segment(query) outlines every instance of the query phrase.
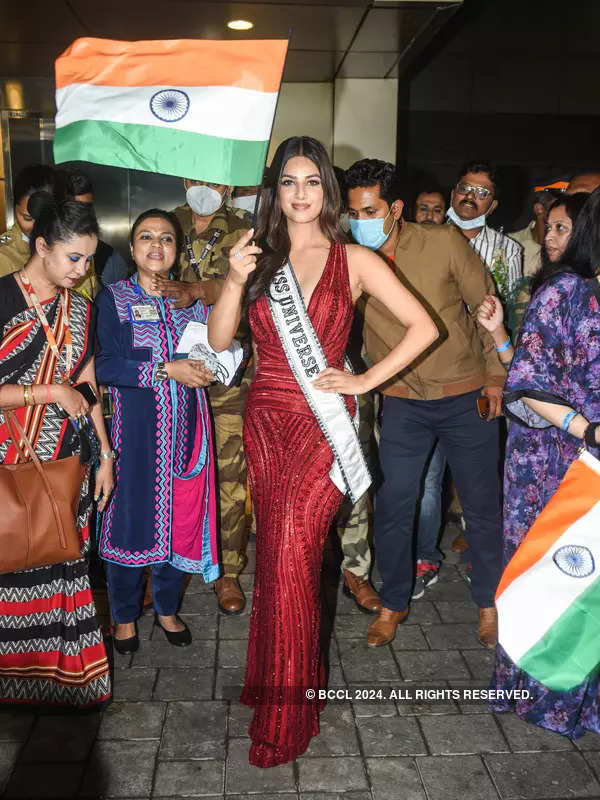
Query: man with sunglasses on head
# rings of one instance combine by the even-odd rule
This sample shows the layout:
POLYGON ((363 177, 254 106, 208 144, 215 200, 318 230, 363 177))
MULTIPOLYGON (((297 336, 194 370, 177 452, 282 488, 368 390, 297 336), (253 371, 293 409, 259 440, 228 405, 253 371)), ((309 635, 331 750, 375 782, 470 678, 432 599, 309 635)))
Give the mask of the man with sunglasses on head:
POLYGON ((519 290, 523 275, 522 246, 501 232, 487 225, 487 218, 498 206, 498 190, 496 173, 490 163, 485 161, 469 161, 461 168, 457 182, 451 194, 451 204, 447 213, 448 219, 457 226, 492 274, 499 294, 506 305, 509 312, 519 290))

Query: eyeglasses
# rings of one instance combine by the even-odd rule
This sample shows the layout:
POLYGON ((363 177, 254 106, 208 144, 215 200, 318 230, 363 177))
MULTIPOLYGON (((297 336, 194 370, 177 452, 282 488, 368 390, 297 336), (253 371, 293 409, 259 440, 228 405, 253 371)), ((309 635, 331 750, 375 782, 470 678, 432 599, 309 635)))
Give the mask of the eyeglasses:
POLYGON ((475 197, 481 200, 485 200, 494 193, 488 188, 469 184, 463 182, 459 182, 456 187, 456 192, 460 194, 466 195, 473 193, 475 197))

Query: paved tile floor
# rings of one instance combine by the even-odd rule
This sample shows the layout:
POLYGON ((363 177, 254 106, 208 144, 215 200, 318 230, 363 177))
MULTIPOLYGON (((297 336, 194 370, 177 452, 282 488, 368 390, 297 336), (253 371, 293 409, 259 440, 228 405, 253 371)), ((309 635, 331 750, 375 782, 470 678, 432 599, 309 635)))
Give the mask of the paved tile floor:
MULTIPOLYGON (((328 551, 323 583, 330 638, 330 686, 348 690, 352 699, 329 703, 321 718, 321 733, 297 762, 262 771, 247 763, 249 710, 236 701, 243 675, 249 616, 227 617, 217 613, 213 590, 194 578, 189 587, 181 610, 194 635, 193 645, 183 651, 171 647, 147 615, 140 623, 142 645, 135 657, 116 657, 113 703, 103 715, 41 715, 0 711, 0 786, 6 798, 169 798, 200 797, 212 799, 387 800, 568 800, 575 798, 600 798, 600 737, 589 733, 575 745, 562 737, 528 725, 511 715, 491 715, 483 703, 415 701, 414 689, 487 686, 493 655, 478 644, 474 634, 476 612, 448 545, 457 531, 449 524, 441 547, 448 553, 439 582, 414 604, 393 645, 373 651, 366 647, 366 631, 371 617, 361 614, 352 601, 343 596, 334 546, 328 551), (397 699, 384 701, 360 695, 362 689, 396 691, 397 699)), ((241 583, 251 593, 254 547, 251 541, 249 565, 241 583)))

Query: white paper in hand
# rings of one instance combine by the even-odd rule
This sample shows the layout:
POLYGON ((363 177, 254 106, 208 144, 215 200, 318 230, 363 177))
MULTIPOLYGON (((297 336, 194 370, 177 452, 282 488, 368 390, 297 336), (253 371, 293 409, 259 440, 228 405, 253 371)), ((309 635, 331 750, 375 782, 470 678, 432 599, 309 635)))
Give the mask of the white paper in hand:
POLYGON ((193 360, 202 360, 205 365, 215 376, 218 381, 227 386, 231 385, 237 371, 244 357, 244 350, 238 341, 234 340, 231 346, 225 351, 217 353, 211 348, 208 342, 207 325, 203 323, 193 321, 188 323, 176 349, 177 354, 184 355, 193 360))

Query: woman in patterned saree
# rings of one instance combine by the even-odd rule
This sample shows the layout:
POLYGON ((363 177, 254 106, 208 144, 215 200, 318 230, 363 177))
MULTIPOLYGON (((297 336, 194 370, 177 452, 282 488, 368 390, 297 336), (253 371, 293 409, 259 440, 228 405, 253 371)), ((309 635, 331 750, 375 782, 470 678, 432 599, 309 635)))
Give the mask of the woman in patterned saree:
MULTIPOLYGON (((95 389, 93 309, 85 299, 71 290, 86 272, 97 245, 98 225, 91 206, 75 202, 56 203, 50 195, 40 192, 31 196, 27 210, 36 219, 30 242, 31 256, 23 270, 0 279, 0 410, 13 410, 42 461, 66 458, 79 453, 80 441, 76 431, 76 418, 91 413, 102 456, 95 484, 101 510, 113 487, 113 459, 98 403, 91 408, 83 396, 72 385, 88 381, 95 389)), ((49 566, 0 575, 0 701, 74 706, 79 708, 97 705, 110 698, 110 681, 106 654, 91 593, 86 558, 89 547, 89 520, 92 500, 88 470, 81 489, 77 520, 82 546, 82 558, 49 566)), ((0 419, 0 461, 12 465, 20 460, 1 414, 0 419)))

